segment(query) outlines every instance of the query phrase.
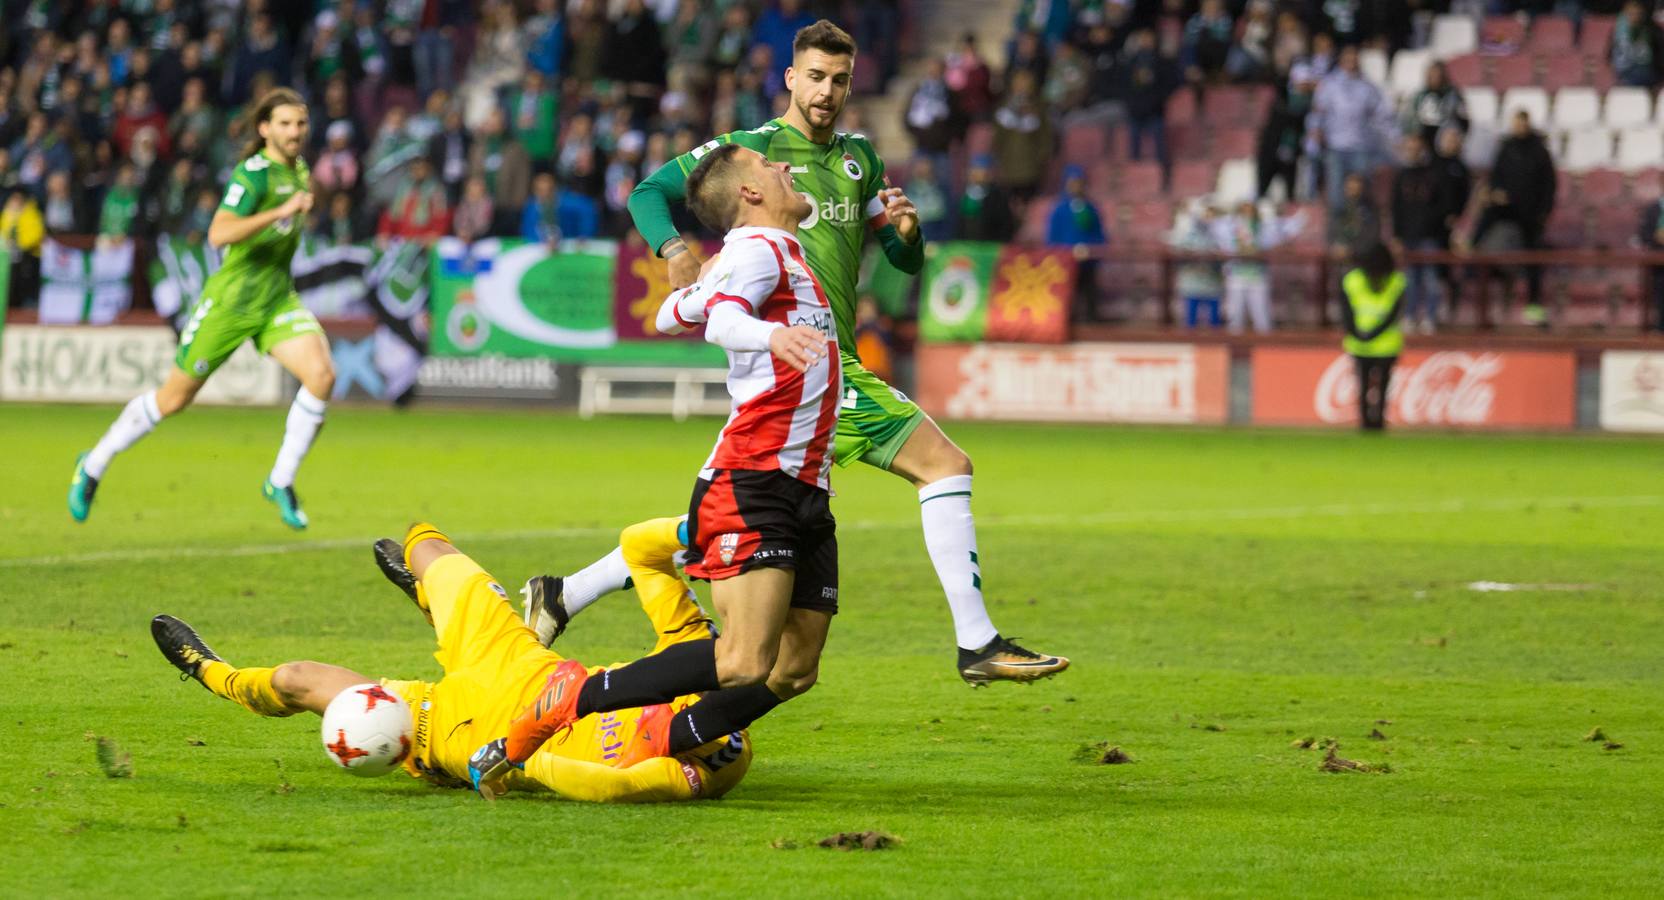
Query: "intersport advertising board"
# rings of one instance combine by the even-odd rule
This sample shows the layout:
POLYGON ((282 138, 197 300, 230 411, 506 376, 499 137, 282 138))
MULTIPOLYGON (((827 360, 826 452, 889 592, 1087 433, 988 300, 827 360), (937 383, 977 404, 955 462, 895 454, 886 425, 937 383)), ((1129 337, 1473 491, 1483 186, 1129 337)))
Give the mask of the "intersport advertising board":
MULTIPOLYGON (((1389 423, 1415 427, 1491 429, 1571 429, 1576 423, 1576 357, 1568 352, 1448 350, 1408 350, 1393 369, 1387 413, 1389 423)), ((1358 391, 1354 359, 1339 351, 1319 348, 1265 347, 1252 350, 1252 417, 1255 424, 1292 425, 1355 425, 1358 420, 1358 391)))
POLYGON ((1228 354, 1224 348, 1182 344, 1079 343, 1054 346, 1024 344, 920 345, 917 358, 919 401, 931 414, 946 418, 1027 421, 1164 423, 1224 423, 1227 411, 1228 354))

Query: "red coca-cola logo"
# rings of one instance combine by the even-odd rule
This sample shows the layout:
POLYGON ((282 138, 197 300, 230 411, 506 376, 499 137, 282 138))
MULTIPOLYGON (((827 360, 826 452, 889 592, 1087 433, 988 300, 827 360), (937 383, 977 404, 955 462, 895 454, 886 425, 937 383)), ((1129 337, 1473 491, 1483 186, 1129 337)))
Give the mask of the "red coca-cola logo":
MULTIPOLYGON (((1504 359, 1497 353, 1438 352, 1430 355, 1416 365, 1400 365, 1394 369, 1388 397, 1388 416, 1399 422, 1414 425, 1481 425, 1490 423, 1497 389, 1495 381, 1504 370, 1504 359)), ((1358 407, 1358 386, 1353 358, 1343 355, 1336 357, 1319 378, 1314 394, 1314 410, 1323 422, 1338 423, 1355 420, 1358 407)))

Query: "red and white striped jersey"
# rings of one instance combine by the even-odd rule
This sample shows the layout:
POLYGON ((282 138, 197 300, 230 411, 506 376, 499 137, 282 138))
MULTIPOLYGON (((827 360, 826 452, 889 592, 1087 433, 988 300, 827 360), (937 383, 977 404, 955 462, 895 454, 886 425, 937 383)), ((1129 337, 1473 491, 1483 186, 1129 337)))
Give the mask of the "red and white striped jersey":
POLYGON ((701 281, 669 296, 660 311, 661 331, 668 317, 685 330, 698 327, 719 304, 732 303, 758 319, 783 326, 808 325, 827 334, 827 354, 801 374, 766 350, 727 350, 730 365, 727 381, 733 409, 700 476, 708 478, 714 469, 776 470, 828 490, 833 441, 842 390, 836 327, 825 293, 806 261, 800 241, 784 230, 765 227, 741 227, 728 232, 719 260, 701 281))

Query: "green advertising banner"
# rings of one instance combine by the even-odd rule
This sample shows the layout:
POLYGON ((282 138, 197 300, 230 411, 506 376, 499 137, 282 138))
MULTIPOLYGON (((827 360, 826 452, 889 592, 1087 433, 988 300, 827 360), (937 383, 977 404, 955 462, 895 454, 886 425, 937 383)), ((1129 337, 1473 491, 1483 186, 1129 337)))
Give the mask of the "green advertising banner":
POLYGON ((988 317, 988 303, 1001 244, 981 242, 947 242, 927 248, 927 259, 923 273, 919 315, 920 338, 928 342, 974 342, 983 339, 988 317))
POLYGON ((619 341, 614 327, 614 284, 617 244, 600 241, 563 241, 555 247, 516 239, 490 239, 469 245, 453 238, 436 243, 430 271, 430 308, 433 325, 430 353, 436 356, 495 356, 513 358, 547 358, 562 362, 591 364, 718 365, 724 360, 720 350, 702 342, 662 340, 619 341))

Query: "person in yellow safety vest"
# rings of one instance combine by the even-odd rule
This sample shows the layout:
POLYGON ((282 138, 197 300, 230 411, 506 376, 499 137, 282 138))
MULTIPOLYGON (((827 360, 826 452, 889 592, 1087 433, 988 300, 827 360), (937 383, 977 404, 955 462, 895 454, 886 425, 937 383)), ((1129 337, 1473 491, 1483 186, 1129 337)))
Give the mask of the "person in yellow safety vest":
POLYGON ((1343 348, 1356 362, 1361 427, 1366 430, 1383 430, 1392 367, 1402 351, 1404 342, 1400 322, 1406 280, 1391 250, 1383 244, 1375 243, 1357 252, 1354 258, 1354 268, 1343 277, 1342 285, 1345 301, 1341 306, 1344 329, 1343 348))

